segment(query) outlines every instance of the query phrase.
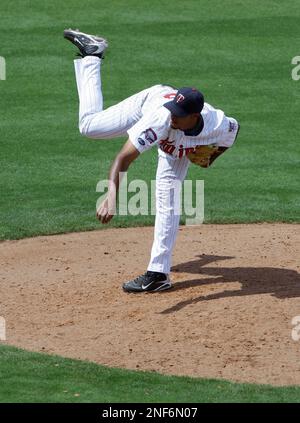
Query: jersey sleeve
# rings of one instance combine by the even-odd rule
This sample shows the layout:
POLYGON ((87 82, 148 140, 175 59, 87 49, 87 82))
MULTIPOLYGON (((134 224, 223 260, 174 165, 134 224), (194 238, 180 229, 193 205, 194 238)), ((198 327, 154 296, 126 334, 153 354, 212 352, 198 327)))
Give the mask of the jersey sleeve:
POLYGON ((139 152, 141 153, 151 148, 155 145, 157 145, 160 140, 166 138, 169 130, 170 120, 170 113, 165 107, 161 107, 154 112, 145 114, 136 124, 127 131, 130 140, 139 152))

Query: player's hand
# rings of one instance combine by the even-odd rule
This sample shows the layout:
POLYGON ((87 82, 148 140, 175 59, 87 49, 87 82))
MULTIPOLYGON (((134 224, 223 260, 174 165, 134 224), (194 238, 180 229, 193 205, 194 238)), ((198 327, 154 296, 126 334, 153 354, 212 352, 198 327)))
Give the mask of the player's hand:
POLYGON ((96 216, 99 221, 103 224, 107 224, 113 217, 114 216, 116 207, 115 206, 116 202, 114 196, 108 196, 101 204, 97 210, 96 216))

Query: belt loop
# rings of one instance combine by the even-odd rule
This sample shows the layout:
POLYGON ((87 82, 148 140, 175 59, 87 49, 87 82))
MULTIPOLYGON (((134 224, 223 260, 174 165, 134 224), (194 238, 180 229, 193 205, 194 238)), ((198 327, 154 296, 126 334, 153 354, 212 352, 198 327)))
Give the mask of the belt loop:
POLYGON ((233 132, 234 131, 236 127, 235 123, 229 120, 229 132, 233 132))

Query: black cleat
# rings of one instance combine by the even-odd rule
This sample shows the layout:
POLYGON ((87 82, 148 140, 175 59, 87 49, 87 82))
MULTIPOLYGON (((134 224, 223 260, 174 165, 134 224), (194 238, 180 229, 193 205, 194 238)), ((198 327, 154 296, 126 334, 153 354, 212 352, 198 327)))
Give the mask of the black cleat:
POLYGON ((127 292, 155 292, 170 289, 172 286, 167 274, 157 272, 147 271, 145 274, 123 284, 123 290, 127 292))
POLYGON ((79 50, 82 57, 89 56, 95 56, 101 58, 105 57, 103 54, 108 46, 108 42, 103 38, 96 36, 83 33, 78 30, 66 29, 63 34, 65 38, 72 42, 79 50))

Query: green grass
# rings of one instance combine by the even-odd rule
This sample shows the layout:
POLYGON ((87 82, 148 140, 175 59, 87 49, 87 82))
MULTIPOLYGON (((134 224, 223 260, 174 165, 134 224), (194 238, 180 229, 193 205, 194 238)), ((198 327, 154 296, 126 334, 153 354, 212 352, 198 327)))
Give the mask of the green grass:
MULTIPOLYGON (((1 40, 0 55, 6 58, 7 81, 0 81, 1 134, 0 141, 0 239, 20 238, 35 235, 102 228, 95 218, 96 183, 107 176, 110 164, 125 139, 94 141, 82 138, 77 129, 78 102, 72 60, 75 49, 62 38, 62 29, 71 26, 105 35, 110 40, 110 47, 103 68, 103 88, 106 107, 148 86, 163 82, 178 86, 195 85, 203 91, 207 101, 241 121, 241 131, 236 146, 217 161, 210 170, 200 170, 194 166, 190 167, 188 178, 205 179, 205 221, 222 223, 272 221, 299 222, 299 159, 300 145, 297 137, 300 127, 297 111, 300 106, 300 83, 291 79, 291 58, 299 54, 300 36, 296 30, 300 16, 298 1, 226 1, 226 7, 219 0, 189 0, 181 1, 153 0, 149 9, 148 2, 137 0, 104 2, 104 1, 40 2, 36 0, 15 0, 13 9, 10 3, 1 2, 1 40)), ((157 148, 141 156, 130 169, 129 179, 142 178, 148 181, 155 178, 157 148)), ((154 216, 115 217, 109 226, 120 226, 153 224, 154 216)))
POLYGON ((0 402, 66 402, 73 403, 102 402, 106 403, 121 402, 152 402, 156 403, 165 402, 177 403, 184 402, 190 403, 249 402, 300 402, 300 387, 276 387, 232 383, 225 381, 183 377, 164 376, 153 372, 141 372, 113 369, 87 362, 72 360, 44 354, 31 353, 11 347, 0 346, 0 402))

